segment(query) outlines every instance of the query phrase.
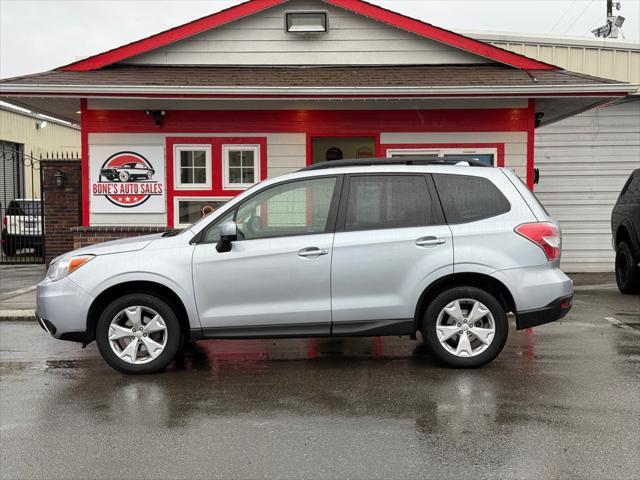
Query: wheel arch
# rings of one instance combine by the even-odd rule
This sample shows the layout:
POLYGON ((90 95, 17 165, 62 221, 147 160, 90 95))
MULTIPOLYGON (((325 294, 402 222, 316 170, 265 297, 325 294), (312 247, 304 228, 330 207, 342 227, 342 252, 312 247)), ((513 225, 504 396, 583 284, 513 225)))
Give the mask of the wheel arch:
POLYGON ((84 344, 86 345, 95 340, 95 333, 99 317, 104 308, 115 299, 123 295, 135 293, 152 295, 168 303, 175 313, 180 324, 181 330, 186 339, 190 337, 190 325, 188 312, 183 302, 177 294, 170 288, 165 285, 151 281, 127 281, 112 286, 106 289, 97 296, 93 301, 89 309, 87 314, 85 336, 84 344))
POLYGON ((507 287, 500 281, 490 275, 472 272, 462 272, 448 275, 439 279, 428 286, 422 293, 416 306, 414 319, 416 330, 421 331, 424 313, 432 300, 439 294, 448 289, 463 286, 472 286, 486 291, 494 296, 498 300, 505 310, 505 312, 516 312, 515 302, 513 296, 507 287))
POLYGON ((618 227, 616 231, 615 238, 615 243, 616 249, 619 244, 624 241, 631 242, 631 237, 626 225, 623 224, 618 227))

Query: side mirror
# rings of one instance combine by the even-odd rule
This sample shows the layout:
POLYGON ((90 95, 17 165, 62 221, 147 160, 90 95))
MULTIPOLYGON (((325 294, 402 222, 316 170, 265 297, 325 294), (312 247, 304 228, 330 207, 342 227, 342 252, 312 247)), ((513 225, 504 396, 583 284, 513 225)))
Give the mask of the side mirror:
POLYGON ((237 241, 237 226, 235 222, 232 221, 223 223, 219 228, 220 230, 220 239, 216 246, 216 250, 220 253, 222 253, 230 251, 232 247, 232 242, 237 241))

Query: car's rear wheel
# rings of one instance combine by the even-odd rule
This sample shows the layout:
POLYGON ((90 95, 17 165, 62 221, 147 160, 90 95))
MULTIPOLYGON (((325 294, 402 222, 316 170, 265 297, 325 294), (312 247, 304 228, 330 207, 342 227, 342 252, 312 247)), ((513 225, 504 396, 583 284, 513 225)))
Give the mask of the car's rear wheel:
POLYGON ((627 242, 623 242, 619 243, 616 252, 615 266, 616 282, 621 293, 629 294, 640 293, 640 269, 638 266, 638 259, 627 242))
POLYGON ((108 364, 118 371, 129 374, 144 374, 157 372, 165 368, 174 358, 182 342, 180 325, 175 313, 167 303, 153 295, 145 294, 129 294, 113 301, 108 305, 99 318, 96 331, 96 340, 100 353, 108 364))
POLYGON ((503 307, 493 295, 477 287, 456 287, 439 294, 430 304, 425 313, 422 332, 426 342, 434 356, 448 365, 457 368, 478 368, 490 362, 502 351, 508 337, 508 321, 503 307))

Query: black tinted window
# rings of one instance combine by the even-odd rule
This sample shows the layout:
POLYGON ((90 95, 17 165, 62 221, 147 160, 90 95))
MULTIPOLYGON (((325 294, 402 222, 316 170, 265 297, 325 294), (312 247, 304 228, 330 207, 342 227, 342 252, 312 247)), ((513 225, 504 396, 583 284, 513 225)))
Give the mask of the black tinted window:
POLYGON ((350 231, 373 229, 383 229, 422 226, 431 224, 433 216, 432 211, 432 203, 426 181, 425 176, 378 175, 380 176, 362 176, 350 178, 349 194, 346 211, 345 230, 350 231))
POLYGON ((493 183, 485 178, 463 175, 434 174, 433 176, 444 210, 447 222, 451 224, 469 222, 502 214, 510 210, 509 202, 493 183))

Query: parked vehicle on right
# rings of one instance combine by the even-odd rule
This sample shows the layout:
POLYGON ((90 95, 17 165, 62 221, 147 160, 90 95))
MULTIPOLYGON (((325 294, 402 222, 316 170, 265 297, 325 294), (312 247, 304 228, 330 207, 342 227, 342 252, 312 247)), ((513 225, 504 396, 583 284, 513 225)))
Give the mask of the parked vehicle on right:
POLYGON ((640 293, 640 169, 636 169, 630 176, 623 188, 612 212, 612 223, 613 245, 616 253, 615 264, 616 281, 620 291, 625 294, 640 293))

